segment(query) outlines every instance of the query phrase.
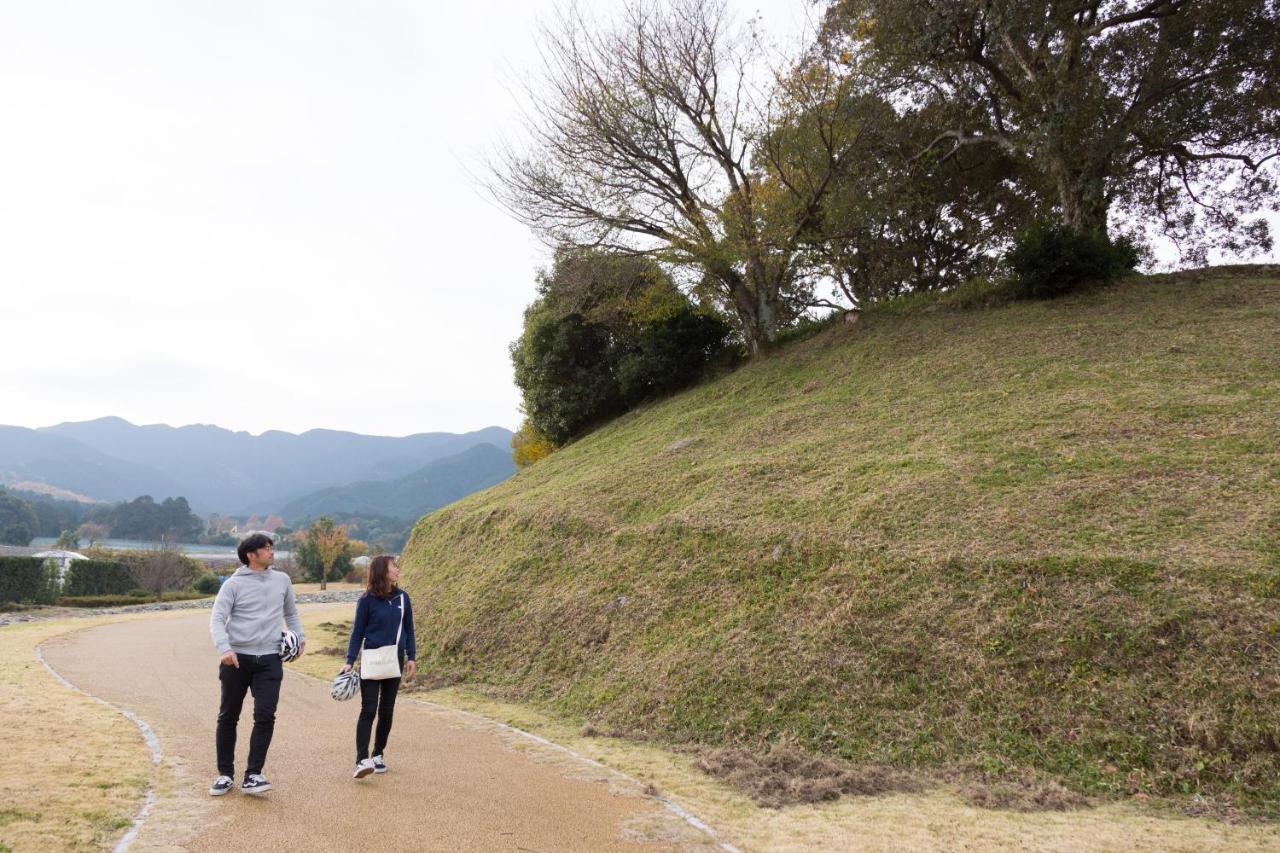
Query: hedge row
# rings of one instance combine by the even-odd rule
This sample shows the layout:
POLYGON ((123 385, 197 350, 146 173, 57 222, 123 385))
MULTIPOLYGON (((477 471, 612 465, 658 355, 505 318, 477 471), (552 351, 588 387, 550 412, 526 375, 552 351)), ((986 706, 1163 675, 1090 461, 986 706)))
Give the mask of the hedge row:
POLYGON ((72 597, 114 595, 125 595, 138 586, 134 573, 124 562, 90 559, 73 561, 68 569, 64 582, 63 592, 65 596, 72 597))
POLYGON ((56 573, 47 566, 45 560, 32 557, 6 557, 0 557, 0 602, 51 603, 57 593, 56 573))
MULTIPOLYGON (((66 596, 58 598, 56 602, 59 606, 82 608, 94 608, 128 606, 155 603, 155 596, 146 590, 134 590, 127 594, 96 595, 80 596, 66 596)), ((165 592, 160 600, 164 602, 174 602, 209 598, 205 594, 192 592, 165 592)))

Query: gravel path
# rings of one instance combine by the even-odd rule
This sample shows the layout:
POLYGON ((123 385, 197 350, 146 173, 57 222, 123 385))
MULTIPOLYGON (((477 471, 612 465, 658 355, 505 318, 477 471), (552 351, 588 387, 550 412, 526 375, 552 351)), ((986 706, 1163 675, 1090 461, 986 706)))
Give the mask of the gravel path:
MULTIPOLYGON (((394 730, 386 753, 391 772, 356 782, 351 777, 358 701, 339 703, 329 697, 327 683, 287 671, 266 771, 275 789, 259 798, 235 792, 214 800, 205 793, 214 776, 213 731, 218 703, 217 660, 210 649, 205 615, 193 615, 113 623, 72 633, 44 644, 44 660, 72 684, 146 720, 157 736, 164 756, 154 784, 161 794, 133 849, 242 850, 409 850, 554 851, 581 850, 653 851, 706 849, 707 836, 690 837, 688 825, 675 819, 637 783, 483 720, 404 697, 396 706, 394 730)), ((251 726, 251 698, 247 698, 239 733, 237 771, 242 772, 251 726)))

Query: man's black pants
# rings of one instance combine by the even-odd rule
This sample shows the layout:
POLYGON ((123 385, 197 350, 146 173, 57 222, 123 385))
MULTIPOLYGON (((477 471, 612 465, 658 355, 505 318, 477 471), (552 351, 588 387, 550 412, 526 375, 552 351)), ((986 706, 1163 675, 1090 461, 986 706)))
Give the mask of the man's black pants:
POLYGON ((251 690, 254 698, 253 724, 246 774, 261 774, 273 733, 276 712, 283 675, 282 663, 278 654, 260 655, 237 654, 239 668, 224 663, 220 665, 221 701, 216 730, 217 765, 219 774, 234 778, 234 762, 237 727, 246 693, 251 690))
MULTIPOLYGON (((384 753, 392 723, 395 702, 402 679, 398 677, 389 679, 373 680, 360 680, 362 705, 357 724, 357 762, 370 757, 369 746, 370 736, 375 714, 377 718, 377 727, 372 755, 379 755, 384 753)), ((403 672, 403 657, 401 667, 403 672)))

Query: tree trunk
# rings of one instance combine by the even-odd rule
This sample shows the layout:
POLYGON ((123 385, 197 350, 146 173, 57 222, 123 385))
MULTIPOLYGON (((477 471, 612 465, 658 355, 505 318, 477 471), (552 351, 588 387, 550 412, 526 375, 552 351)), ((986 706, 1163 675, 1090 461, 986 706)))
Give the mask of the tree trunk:
POLYGON ((752 356, 758 356, 768 351, 776 342, 781 320, 781 302, 778 295, 780 288, 766 280, 760 280, 760 274, 752 275, 750 268, 746 277, 733 268, 723 268, 714 273, 724 284, 730 295, 740 323, 742 334, 752 356))
POLYGON ((1078 167, 1073 168, 1064 162, 1065 158, 1057 158, 1051 169, 1056 186, 1064 224, 1076 232, 1106 237, 1108 232, 1109 201, 1107 197, 1104 177, 1078 167))

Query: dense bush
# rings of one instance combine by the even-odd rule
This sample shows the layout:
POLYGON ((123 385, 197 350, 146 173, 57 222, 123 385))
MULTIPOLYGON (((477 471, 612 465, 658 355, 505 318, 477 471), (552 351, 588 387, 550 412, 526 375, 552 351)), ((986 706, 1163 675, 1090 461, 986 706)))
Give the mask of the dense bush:
POLYGON ((510 443, 513 453, 513 460, 519 469, 533 464, 549 456, 555 449, 554 444, 532 427, 526 420, 512 436, 510 443))
POLYGON ((137 581, 131 568, 125 562, 93 559, 73 561, 67 571, 63 591, 65 596, 91 596, 125 594, 137 586, 137 581))
POLYGON ((0 557, 0 603, 14 602, 35 603, 50 603, 56 595, 57 589, 56 569, 53 563, 33 557, 0 557))
POLYGON ((523 335, 511 347, 516 383, 521 391, 526 420, 512 445, 517 464, 524 465, 543 457, 553 449, 647 400, 677 391, 700 380, 709 364, 725 352, 731 328, 705 304, 695 304, 652 259, 591 249, 563 247, 556 254, 552 269, 539 273, 538 299, 526 309, 523 335))
POLYGON ((684 388, 701 378, 708 363, 723 350, 731 329, 721 320, 685 305, 663 317, 617 329, 589 320, 577 312, 562 316, 536 316, 528 318, 525 335, 512 349, 516 383, 522 391, 528 426, 535 432, 558 446, 646 400, 684 388))
POLYGON ((194 591, 208 595, 216 594, 219 590, 221 583, 219 577, 212 573, 206 572, 198 577, 192 586, 194 591))
POLYGON ((682 389, 701 379, 706 365, 723 350, 731 331, 728 325, 719 318, 695 311, 692 307, 683 307, 677 312, 661 319, 642 324, 631 333, 618 341, 616 377, 619 391, 625 405, 629 407, 649 399, 682 389))
POLYGON ((610 336, 605 326, 586 320, 581 314, 572 313, 562 317, 544 317, 536 319, 513 349, 516 383, 523 392, 524 404, 530 423, 553 443, 561 444, 624 410, 614 373, 610 336))
POLYGON ((1085 282, 1105 282, 1133 270, 1140 259, 1136 245, 1126 236, 1113 241, 1104 234, 1079 233, 1060 222, 1039 223, 1023 234, 1005 258, 1015 275, 1014 290, 1019 297, 1033 299, 1053 298, 1071 292, 1085 282))

